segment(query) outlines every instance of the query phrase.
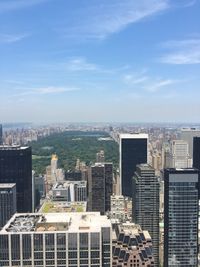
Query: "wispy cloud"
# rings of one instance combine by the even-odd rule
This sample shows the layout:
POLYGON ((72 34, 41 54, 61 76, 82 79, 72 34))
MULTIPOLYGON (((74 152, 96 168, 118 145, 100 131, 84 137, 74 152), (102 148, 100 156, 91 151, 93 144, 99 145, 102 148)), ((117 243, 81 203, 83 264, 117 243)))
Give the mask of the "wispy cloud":
POLYGON ((26 34, 0 34, 0 44, 4 44, 2 43, 8 44, 17 42, 22 40, 28 36, 30 35, 26 34))
POLYGON ((80 90, 79 88, 75 87, 40 87, 42 88, 27 89, 26 91, 20 92, 17 94, 11 96, 13 97, 17 96, 19 97, 31 95, 42 95, 61 94, 63 93, 76 91, 80 90))
POLYGON ((159 91, 164 87, 169 87, 174 84, 182 82, 182 80, 168 79, 154 77, 148 74, 147 70, 143 70, 143 71, 136 73, 131 74, 129 73, 124 75, 123 77, 123 81, 131 88, 135 88, 144 90, 147 92, 151 93, 155 93, 159 91))
POLYGON ((67 69, 67 70, 74 71, 94 71, 100 68, 95 64, 91 63, 89 63, 85 58, 79 57, 78 57, 73 59, 72 59, 66 62, 65 65, 67 69))
POLYGON ((144 86, 145 90, 146 90, 153 93, 159 91, 161 88, 169 86, 178 82, 178 81, 170 79, 160 79, 156 81, 151 84, 144 86))
POLYGON ((128 0, 110 0, 108 1, 103 0, 99 1, 94 1, 92 5, 88 8, 83 8, 78 11, 77 19, 74 25, 70 25, 70 28, 66 27, 61 30, 65 37, 74 38, 78 37, 80 39, 104 39, 111 34, 121 31, 129 25, 140 21, 149 17, 157 14, 169 8, 168 0, 128 0))
POLYGON ((185 39, 187 40, 172 41, 166 42, 166 43, 162 45, 162 47, 170 51, 165 54, 165 55, 161 57, 159 61, 162 63, 171 64, 199 64, 200 62, 200 39, 185 39))
POLYGON ((1 0, 0 3, 0 12, 3 12, 17 10, 30 7, 33 6, 46 2, 50 0, 1 0))

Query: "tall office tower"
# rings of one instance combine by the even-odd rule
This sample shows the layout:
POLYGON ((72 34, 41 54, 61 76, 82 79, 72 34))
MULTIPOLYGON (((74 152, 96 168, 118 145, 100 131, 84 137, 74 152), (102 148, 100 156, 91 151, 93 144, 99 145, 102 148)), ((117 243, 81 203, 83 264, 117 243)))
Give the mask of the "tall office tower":
POLYGON ((143 163, 147 163, 148 151, 148 135, 146 134, 121 134, 120 137, 120 171, 121 191, 122 195, 132 197, 132 178, 136 169, 136 165, 139 164, 143 163))
POLYGON ((181 139, 187 142, 189 146, 189 155, 191 159, 193 155, 193 137, 200 137, 200 129, 193 128, 189 128, 185 129, 185 128, 181 130, 181 139))
POLYGON ((2 125, 0 123, 0 145, 4 144, 3 143, 3 134, 2 125))
POLYGON ((112 163, 103 163, 105 164, 99 163, 94 164, 96 165, 91 166, 88 179, 88 188, 89 200, 88 207, 90 211, 100 211, 102 215, 103 214, 107 211, 111 210, 110 209, 110 198, 112 194, 112 180, 113 178, 112 163))
POLYGON ((53 154, 51 160, 51 177, 52 183, 55 183, 57 181, 56 172, 58 165, 58 158, 56 154, 53 154))
POLYGON ((132 223, 123 223, 115 226, 115 231, 113 231, 113 247, 112 245, 113 254, 112 267, 122 267, 126 266, 129 267, 154 267, 154 258, 152 254, 152 242, 151 237, 147 231, 143 231, 140 226, 132 223))
POLYGON ((191 167, 190 164, 189 157, 189 153, 188 144, 186 141, 180 140, 173 140, 172 142, 171 140, 170 153, 170 167, 173 168, 186 168, 191 167))
POLYGON ((27 212, 32 211, 32 156, 31 147, 9 146, 0 146, 0 183, 16 183, 17 197, 17 212, 27 212))
POLYGON ((196 169, 165 169, 164 172, 164 266, 167 267, 177 266, 182 267, 197 267, 198 251, 198 217, 199 205, 198 200, 199 182, 199 171, 196 169))
POLYGON ((13 215, 16 211, 16 184, 8 184, 0 183, 0 229, 2 228, 13 215))
POLYGON ((193 140, 193 167, 199 169, 200 171, 200 137, 194 137, 193 140))
POLYGON ((79 213, 71 212, 73 213, 48 213, 42 214, 38 213, 22 214, 15 214, 0 232, 0 266, 7 266, 11 267, 22 266, 37 267, 41 266, 56 267, 66 266, 71 267, 95 267, 99 266, 106 267, 111 267, 112 259, 111 223, 106 216, 102 216, 98 213, 81 212, 79 213))
POLYGON ((141 164, 136 166, 136 170, 135 174, 133 178, 133 221, 138 224, 144 229, 148 231, 151 236, 152 240, 153 248, 153 254, 155 261, 155 267, 159 267, 159 183, 158 178, 155 174, 155 170, 151 166, 147 164, 141 164))
POLYGON ((102 150, 97 153, 96 154, 96 162, 104 163, 105 161, 105 155, 104 150, 102 150))

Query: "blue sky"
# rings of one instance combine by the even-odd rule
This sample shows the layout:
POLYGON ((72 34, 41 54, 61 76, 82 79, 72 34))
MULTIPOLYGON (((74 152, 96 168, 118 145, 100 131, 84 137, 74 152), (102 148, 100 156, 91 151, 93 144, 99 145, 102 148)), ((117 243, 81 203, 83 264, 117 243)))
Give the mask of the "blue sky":
POLYGON ((23 121, 42 122, 87 122, 91 121, 136 122, 200 122, 200 0, 75 0, 0 0, 0 121, 7 122, 23 121))

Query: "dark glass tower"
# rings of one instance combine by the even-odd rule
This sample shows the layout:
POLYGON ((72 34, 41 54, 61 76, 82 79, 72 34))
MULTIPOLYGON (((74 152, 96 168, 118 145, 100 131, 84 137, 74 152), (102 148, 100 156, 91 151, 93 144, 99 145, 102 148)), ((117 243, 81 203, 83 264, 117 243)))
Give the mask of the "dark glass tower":
POLYGON ((200 137, 194 137, 193 140, 193 167, 199 169, 200 171, 200 137))
POLYGON ((90 211, 98 211, 102 213, 100 214, 104 214, 105 212, 110 210, 110 201, 112 193, 112 188, 113 170, 112 163, 96 163, 95 165, 91 166, 89 176, 88 182, 89 200, 88 206, 90 211))
POLYGON ((143 163, 147 163, 147 157, 148 135, 146 134, 121 134, 120 137, 120 173, 121 187, 121 191, 122 195, 132 197, 132 178, 136 170, 136 165, 143 163))
POLYGON ((183 267, 197 267, 198 253, 198 216, 199 206, 198 202, 199 180, 199 171, 196 169, 165 169, 164 172, 164 267, 178 266, 183 267))
POLYGON ((28 212, 32 211, 32 153, 30 147, 10 146, 0 146, 0 183, 16 183, 17 199, 17 212, 28 212))
POLYGON ((150 165, 146 164, 137 165, 135 174, 133 178, 133 189, 135 190, 133 193, 133 218, 135 223, 140 225, 143 229, 148 231, 152 238, 153 254, 155 262, 155 267, 159 267, 159 181, 157 176, 155 176, 155 171, 150 165))
POLYGON ((0 230, 2 226, 3 227, 16 211, 16 184, 4 184, 0 183, 0 230))
POLYGON ((4 144, 3 143, 3 134, 2 125, 0 123, 0 145, 4 144))

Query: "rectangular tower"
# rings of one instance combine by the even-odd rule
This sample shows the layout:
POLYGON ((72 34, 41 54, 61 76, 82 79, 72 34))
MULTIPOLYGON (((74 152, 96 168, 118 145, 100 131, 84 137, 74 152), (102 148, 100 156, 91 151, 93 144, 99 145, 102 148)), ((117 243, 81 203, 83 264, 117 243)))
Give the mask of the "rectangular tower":
POLYGON ((0 228, 4 226, 7 222, 13 215, 16 211, 16 184, 8 184, 0 183, 0 228))
POLYGON ((155 171, 150 165, 146 164, 137 165, 135 174, 133 178, 133 217, 133 221, 138 224, 144 229, 148 231, 151 236, 152 240, 153 248, 153 254, 155 261, 155 267, 159 267, 159 181, 157 176, 155 176, 155 171))
POLYGON ((120 171, 121 191, 122 195, 132 197, 132 178, 136 169, 136 165, 139 164, 143 163, 147 163, 148 153, 148 135, 146 134, 121 134, 120 137, 120 171))
POLYGON ((187 142, 183 140, 174 140, 171 142, 170 151, 170 167, 173 168, 187 168, 192 166, 190 166, 189 155, 189 147, 187 142))
POLYGON ((100 211, 103 215, 106 211, 110 210, 110 200, 112 193, 112 184, 113 172, 112 163, 96 163, 95 165, 91 166, 89 174, 88 184, 89 202, 88 206, 90 211, 100 211))
POLYGON ((32 153, 30 147, 10 146, 0 146, 0 183, 16 183, 17 197, 17 212, 28 212, 32 211, 32 153))
POLYGON ((200 171, 200 137, 194 137, 193 140, 193 167, 199 169, 200 171))
POLYGON ((3 134, 2 125, 0 123, 0 145, 4 144, 3 143, 3 134))
POLYGON ((196 169, 165 169, 164 172, 164 238, 164 267, 180 266, 181 267, 197 267, 198 251, 198 217, 199 205, 198 201, 199 183, 199 171, 196 169))

